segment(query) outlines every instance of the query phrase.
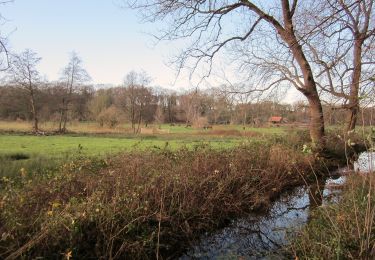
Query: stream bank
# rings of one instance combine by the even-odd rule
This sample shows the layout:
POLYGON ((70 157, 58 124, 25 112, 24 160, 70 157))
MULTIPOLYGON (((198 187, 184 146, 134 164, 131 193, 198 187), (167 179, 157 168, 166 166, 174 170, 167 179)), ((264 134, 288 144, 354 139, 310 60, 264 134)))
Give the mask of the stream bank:
POLYGON ((266 259, 283 258, 282 248, 288 244, 287 237, 288 232, 298 229, 302 227, 311 220, 311 213, 315 208, 328 203, 337 201, 341 191, 341 187, 345 182, 348 174, 355 172, 368 172, 375 167, 375 152, 365 152, 360 155, 357 161, 353 165, 339 169, 332 177, 318 180, 314 183, 298 187, 291 192, 284 193, 279 199, 275 201, 269 211, 264 214, 252 214, 246 217, 234 221, 228 226, 212 234, 207 234, 199 241, 190 248, 180 259, 226 259, 230 258, 253 259, 266 259))

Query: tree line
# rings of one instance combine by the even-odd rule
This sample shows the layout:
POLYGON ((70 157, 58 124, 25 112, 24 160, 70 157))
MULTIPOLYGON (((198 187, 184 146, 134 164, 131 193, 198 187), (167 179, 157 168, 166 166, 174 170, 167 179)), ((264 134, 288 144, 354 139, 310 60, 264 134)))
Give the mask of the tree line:
MULTIPOLYGON (((150 86, 150 77, 144 72, 137 72, 133 71, 127 74, 123 84, 115 87, 95 88, 87 83, 90 77, 82 65, 82 61, 76 53, 72 53, 70 61, 62 71, 60 80, 53 82, 43 81, 35 66, 40 60, 35 53, 30 50, 25 50, 16 60, 0 88, 0 120, 23 120, 32 121, 34 131, 39 131, 39 122, 55 122, 57 132, 64 133, 68 130, 67 122, 76 121, 82 122, 89 121, 97 122, 98 127, 106 127, 115 128, 120 124, 129 123, 134 133, 138 133, 142 127, 152 124, 179 124, 187 126, 203 127, 214 124, 240 124, 246 126, 250 125, 255 127, 267 124, 270 116, 281 116, 288 123, 307 124, 310 120, 309 116, 310 108, 306 102, 298 101, 293 104, 283 104, 265 99, 258 101, 251 98, 248 93, 233 92, 231 88, 223 86, 201 90, 195 89, 179 92, 159 87, 150 86)), ((324 114, 328 124, 344 124, 346 115, 344 111, 338 106, 333 104, 323 106, 324 114)), ((368 125, 375 123, 374 108, 369 107, 361 109, 360 123, 368 125)))

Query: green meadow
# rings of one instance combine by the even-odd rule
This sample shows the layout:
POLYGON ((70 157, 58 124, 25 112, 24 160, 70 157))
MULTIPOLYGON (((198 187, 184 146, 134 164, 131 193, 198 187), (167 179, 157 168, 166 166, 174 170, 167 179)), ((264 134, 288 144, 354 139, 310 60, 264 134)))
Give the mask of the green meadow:
POLYGON ((92 123, 74 123, 70 125, 71 133, 67 135, 50 135, 55 126, 51 123, 43 123, 48 135, 35 136, 27 133, 29 125, 24 122, 10 122, 2 121, 0 125, 0 167, 0 177, 7 177, 16 176, 22 168, 27 170, 31 174, 42 174, 50 169, 54 169, 65 162, 74 160, 79 157, 96 157, 105 158, 112 157, 122 152, 130 151, 169 150, 175 150, 180 148, 193 149, 204 146, 208 146, 214 149, 229 149, 254 139, 258 139, 275 134, 282 134, 286 131, 282 128, 244 128, 240 126, 218 126, 213 129, 207 130, 193 128, 182 125, 172 125, 165 124, 157 126, 161 130, 167 130, 167 133, 150 135, 138 134, 132 134, 129 130, 129 126, 124 125, 117 129, 101 128, 92 123))
MULTIPOLYGON (((73 123, 69 125, 70 135, 55 135, 37 136, 26 134, 30 129, 30 125, 25 122, 12 122, 0 121, 0 131, 4 133, 0 135, 0 156, 16 154, 22 153, 31 156, 39 155, 58 158, 80 154, 90 156, 101 156, 136 149, 140 150, 149 149, 162 149, 166 148, 173 149, 184 147, 191 149, 200 145, 209 145, 216 149, 220 149, 231 148, 250 139, 257 138, 261 138, 266 135, 281 134, 285 133, 285 128, 274 127, 252 128, 239 125, 220 125, 208 130, 187 127, 183 124, 177 125, 172 125, 165 124, 154 126, 149 126, 150 129, 155 128, 165 131, 159 134, 149 135, 131 133, 129 125, 122 125, 117 128, 102 128, 93 123, 73 123)), ((42 129, 50 133, 55 127, 52 122, 42 123, 42 129)))
POLYGON ((162 149, 166 147, 173 149, 185 146, 189 149, 202 144, 211 146, 215 148, 229 148, 247 140, 246 138, 230 137, 192 137, 186 138, 180 137, 172 137, 172 138, 153 136, 113 137, 107 136, 103 137, 99 136, 44 136, 0 135, 0 155, 22 153, 30 155, 42 155, 54 157, 61 157, 67 155, 82 154, 90 156, 99 155, 106 155, 123 151, 128 151, 134 149, 162 149))

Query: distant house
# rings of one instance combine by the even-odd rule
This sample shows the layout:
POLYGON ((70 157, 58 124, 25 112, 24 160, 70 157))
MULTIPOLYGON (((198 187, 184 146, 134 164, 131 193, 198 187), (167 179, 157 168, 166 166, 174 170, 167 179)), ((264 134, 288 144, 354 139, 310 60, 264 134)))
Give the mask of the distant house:
POLYGON ((283 117, 277 116, 271 116, 268 121, 270 124, 280 124, 284 122, 283 117))

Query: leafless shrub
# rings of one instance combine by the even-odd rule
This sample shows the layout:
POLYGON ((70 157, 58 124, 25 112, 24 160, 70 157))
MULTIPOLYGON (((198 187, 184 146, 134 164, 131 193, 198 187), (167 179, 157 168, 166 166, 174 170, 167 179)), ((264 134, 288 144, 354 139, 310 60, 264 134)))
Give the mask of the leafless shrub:
POLYGON ((156 256, 175 257, 192 241, 196 239, 204 232, 220 227, 233 218, 255 210, 267 210, 270 203, 280 192, 301 182, 301 171, 308 175, 313 158, 298 151, 285 147, 275 146, 271 143, 254 142, 245 147, 240 147, 226 152, 197 147, 194 151, 183 149, 176 151, 163 150, 158 152, 127 153, 106 161, 83 160, 64 165, 59 173, 48 178, 30 182, 26 180, 21 190, 8 185, 1 202, 0 229, 5 238, 0 243, 0 257, 43 256, 53 257, 71 251, 74 257, 117 258, 129 257, 138 259, 152 258, 156 256), (276 156, 282 148, 282 157, 276 156))

